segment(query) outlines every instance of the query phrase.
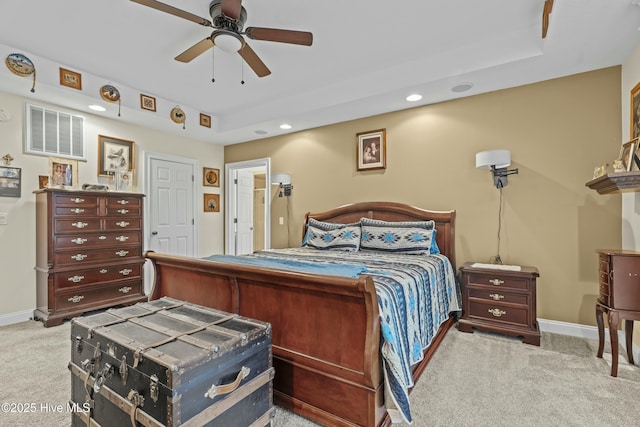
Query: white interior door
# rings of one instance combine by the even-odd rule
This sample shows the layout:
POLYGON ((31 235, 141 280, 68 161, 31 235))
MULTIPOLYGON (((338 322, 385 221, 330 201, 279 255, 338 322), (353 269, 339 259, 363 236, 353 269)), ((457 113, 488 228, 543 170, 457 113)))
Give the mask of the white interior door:
POLYGON ((253 205, 254 199, 253 195, 254 189, 254 174, 246 170, 238 170, 237 175, 237 203, 236 207, 237 219, 237 238, 236 255, 248 254, 253 252, 254 231, 253 216, 253 205))
POLYGON ((161 253, 173 255, 194 256, 194 233, 195 229, 194 212, 194 164, 151 157, 149 165, 150 180, 148 197, 149 225, 149 249, 161 253))
POLYGON ((266 249, 270 249, 270 158, 252 160, 225 164, 225 254, 236 255, 253 252, 254 246, 253 233, 255 233, 254 218, 254 177, 257 173, 265 175, 264 202, 261 222, 262 226, 261 236, 264 240, 262 247, 266 249))

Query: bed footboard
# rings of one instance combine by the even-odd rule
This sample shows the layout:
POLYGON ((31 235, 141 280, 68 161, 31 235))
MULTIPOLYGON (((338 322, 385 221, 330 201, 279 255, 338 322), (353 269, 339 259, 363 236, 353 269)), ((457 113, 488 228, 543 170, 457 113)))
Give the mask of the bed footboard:
POLYGON ((150 299, 168 296, 272 323, 273 361, 276 372, 274 380, 274 396, 276 403, 304 416, 326 425, 347 426, 380 426, 385 416, 383 396, 383 382, 379 352, 380 336, 378 306, 373 282, 370 277, 348 278, 300 273, 160 254, 149 251, 145 256, 152 262, 155 272, 155 282, 150 299))

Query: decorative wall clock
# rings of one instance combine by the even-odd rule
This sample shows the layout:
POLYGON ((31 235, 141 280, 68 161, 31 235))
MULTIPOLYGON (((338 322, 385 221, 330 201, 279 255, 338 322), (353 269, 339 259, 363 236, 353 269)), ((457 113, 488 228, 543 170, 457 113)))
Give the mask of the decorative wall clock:
POLYGON ((114 86, 110 84, 107 84, 102 86, 99 90, 100 95, 103 100, 107 102, 118 102, 118 116, 120 116, 120 112, 121 98, 119 90, 114 86))
POLYGON ((171 110, 170 115, 171 119, 176 123, 180 124, 181 122, 183 125, 183 129, 185 129, 186 114, 184 112, 178 105, 171 110))
POLYGON ((22 54, 18 53, 10 53, 5 60, 5 62, 10 71, 15 74, 24 77, 28 76, 33 74, 33 84, 30 92, 35 92, 36 72, 35 67, 33 63, 29 58, 22 54))

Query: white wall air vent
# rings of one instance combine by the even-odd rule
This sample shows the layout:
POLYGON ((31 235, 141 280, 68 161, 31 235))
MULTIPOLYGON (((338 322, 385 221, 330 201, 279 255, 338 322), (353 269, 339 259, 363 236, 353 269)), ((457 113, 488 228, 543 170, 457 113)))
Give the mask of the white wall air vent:
POLYGON ((86 153, 84 133, 84 117, 53 110, 25 102, 25 130, 24 153, 30 154, 61 157, 82 160, 86 160, 86 153))

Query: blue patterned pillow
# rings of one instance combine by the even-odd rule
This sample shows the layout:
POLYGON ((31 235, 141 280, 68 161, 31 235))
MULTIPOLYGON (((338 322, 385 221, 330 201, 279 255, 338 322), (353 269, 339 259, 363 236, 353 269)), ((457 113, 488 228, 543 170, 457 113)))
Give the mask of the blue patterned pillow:
POLYGON ((360 246, 362 250, 369 250, 384 251, 405 254, 413 254, 420 255, 432 253, 432 241, 434 241, 434 235, 435 225, 434 221, 392 222, 362 218, 360 222, 362 229, 362 234, 360 246))
POLYGON ((307 225, 307 230, 303 242, 303 246, 311 247, 317 249, 352 251, 358 251, 360 246, 361 234, 361 228, 360 223, 343 224, 323 222, 310 218, 307 225))

